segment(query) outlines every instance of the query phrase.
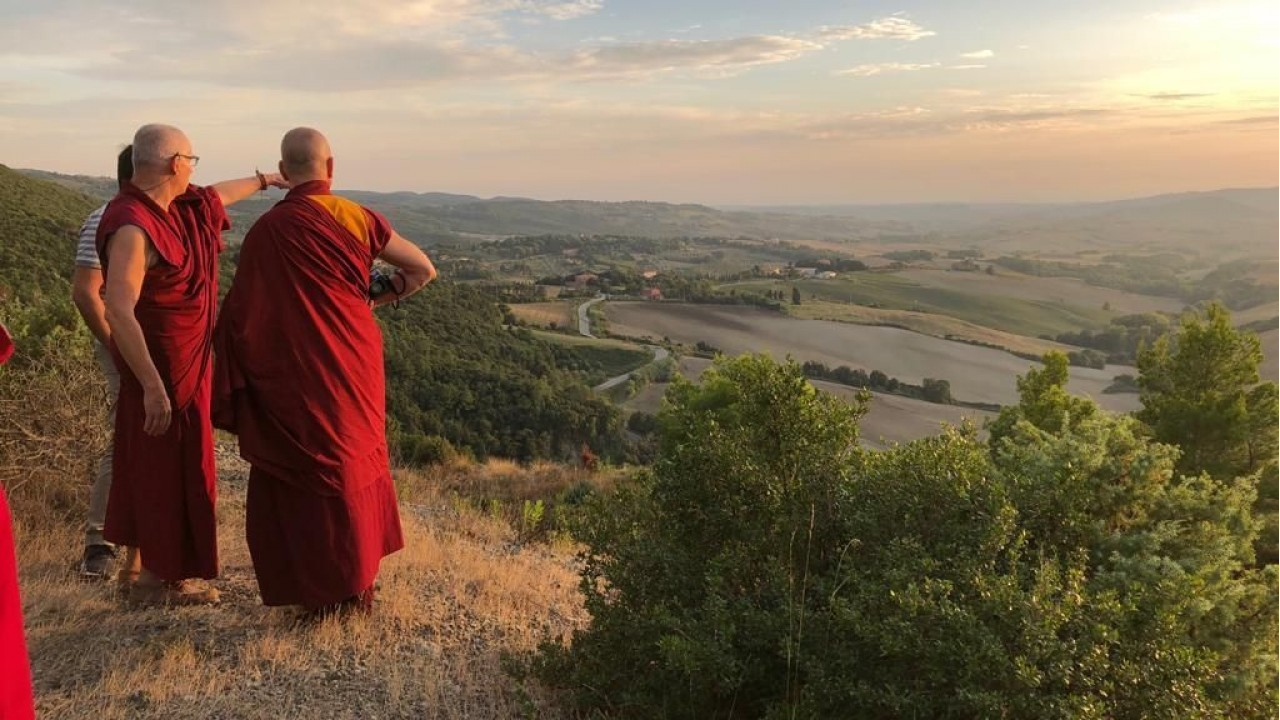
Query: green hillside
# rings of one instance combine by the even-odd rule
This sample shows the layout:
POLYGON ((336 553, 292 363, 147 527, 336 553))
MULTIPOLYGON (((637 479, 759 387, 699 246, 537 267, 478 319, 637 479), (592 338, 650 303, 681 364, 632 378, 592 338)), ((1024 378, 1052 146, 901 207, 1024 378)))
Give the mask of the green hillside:
POLYGON ((49 183, 29 178, 0 164, 0 236, 5 239, 0 245, 0 297, 13 298, 20 294, 27 302, 46 297, 64 297, 68 294, 77 232, 81 224, 98 202, 80 193, 49 183))

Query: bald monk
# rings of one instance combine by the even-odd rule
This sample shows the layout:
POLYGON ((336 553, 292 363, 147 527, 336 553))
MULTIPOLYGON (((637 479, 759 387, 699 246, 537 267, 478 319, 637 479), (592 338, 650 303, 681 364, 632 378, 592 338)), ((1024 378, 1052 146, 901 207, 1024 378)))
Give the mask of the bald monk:
POLYGON ((140 127, 133 140, 134 177, 106 207, 97 230, 97 247, 104 269, 106 319, 111 331, 111 352, 121 375, 115 429, 113 475, 104 534, 107 541, 137 549, 121 576, 127 581, 137 574, 128 591, 131 600, 145 604, 195 604, 217 602, 218 591, 194 579, 213 579, 218 573, 214 508, 216 475, 210 417, 212 338, 217 297, 218 254, 222 249, 221 232, 230 226, 224 207, 271 185, 288 187, 282 177, 262 174, 201 188, 189 182, 198 161, 188 137, 176 127, 154 124, 140 127))
POLYGON ((216 333, 214 424, 238 435, 241 456, 251 464, 247 502, 246 535, 263 601, 267 606, 299 605, 318 616, 372 608, 375 578, 382 558, 402 548, 403 542, 385 435, 385 393, 382 338, 371 307, 407 297, 429 284, 438 274, 426 253, 396 233, 382 215, 330 193, 334 162, 327 139, 315 129, 296 128, 283 137, 279 170, 294 189, 255 223, 244 240, 236 276, 225 302, 216 333), (375 257, 398 268, 387 293, 370 298, 370 272, 375 257))
MULTIPOLYGON (((4 489, 0 484, 0 669, 0 718, 7 720, 29 720, 35 717, 29 664, 24 635, 22 610, 18 584, 17 566, 13 542, 11 517, 4 489)), ((6 328, 0 323, 0 366, 8 361, 14 351, 14 346, 6 328)))

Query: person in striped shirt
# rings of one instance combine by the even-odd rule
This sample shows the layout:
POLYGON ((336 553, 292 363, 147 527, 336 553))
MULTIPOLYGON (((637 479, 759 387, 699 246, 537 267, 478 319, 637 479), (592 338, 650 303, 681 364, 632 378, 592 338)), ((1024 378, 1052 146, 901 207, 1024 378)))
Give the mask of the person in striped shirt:
MULTIPOLYGON (((110 401, 110 423, 114 427, 116 399, 119 388, 119 374, 109 352, 111 332, 106 320, 103 292, 104 278, 96 245, 97 228, 107 204, 103 203, 87 218, 80 229, 73 278, 72 300, 95 339, 95 353, 107 383, 110 401)), ((104 456, 99 461, 92 486, 85 532, 85 544, 79 570, 82 577, 88 580, 106 580, 115 552, 114 547, 104 539, 103 534, 112 474, 112 448, 109 444, 104 456)), ((128 145, 119 154, 117 160, 117 182, 120 189, 133 177, 132 145, 128 145)))

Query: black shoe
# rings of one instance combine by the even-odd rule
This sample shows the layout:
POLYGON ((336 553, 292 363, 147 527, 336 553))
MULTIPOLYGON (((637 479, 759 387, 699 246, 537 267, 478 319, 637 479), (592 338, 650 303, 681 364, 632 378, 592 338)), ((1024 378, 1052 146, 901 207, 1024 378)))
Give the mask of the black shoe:
POLYGON ((109 578, 111 565, 115 555, 114 547, 106 545, 90 545, 85 548, 79 571, 82 579, 94 581, 105 580, 109 578))

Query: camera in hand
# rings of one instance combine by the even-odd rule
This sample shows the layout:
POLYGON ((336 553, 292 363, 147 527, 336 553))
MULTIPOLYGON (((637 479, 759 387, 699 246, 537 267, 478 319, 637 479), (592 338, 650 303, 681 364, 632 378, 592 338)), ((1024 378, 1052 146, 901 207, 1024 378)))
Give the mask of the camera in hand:
POLYGON ((397 292, 393 277, 375 268, 371 273, 368 293, 371 300, 391 292, 397 292))

